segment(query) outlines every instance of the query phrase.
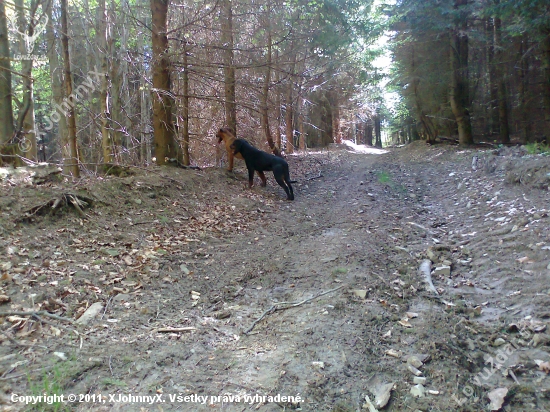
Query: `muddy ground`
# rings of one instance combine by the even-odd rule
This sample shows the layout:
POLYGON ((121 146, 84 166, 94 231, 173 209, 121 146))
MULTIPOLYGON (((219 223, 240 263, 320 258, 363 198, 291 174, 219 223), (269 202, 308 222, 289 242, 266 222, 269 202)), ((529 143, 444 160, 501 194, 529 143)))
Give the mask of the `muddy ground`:
POLYGON ((0 323, 0 385, 2 410, 157 411, 282 411, 375 411, 550 411, 550 339, 547 328, 550 318, 550 157, 528 154, 520 148, 466 150, 450 146, 417 144, 381 151, 349 145, 288 157, 297 200, 289 203, 270 175, 267 188, 246 188, 242 161, 233 175, 221 169, 186 170, 171 168, 132 169, 118 177, 86 178, 76 184, 63 183, 50 176, 34 182, 28 175, 10 174, 0 182, 0 302, 0 323), (25 405, 18 396, 75 395, 78 402, 25 405), (86 324, 71 323, 96 302, 102 305, 97 315, 86 324), (418 268, 429 259, 433 290, 418 268), (128 396, 152 396, 148 405, 128 396), (257 395, 275 398, 245 398, 257 395))

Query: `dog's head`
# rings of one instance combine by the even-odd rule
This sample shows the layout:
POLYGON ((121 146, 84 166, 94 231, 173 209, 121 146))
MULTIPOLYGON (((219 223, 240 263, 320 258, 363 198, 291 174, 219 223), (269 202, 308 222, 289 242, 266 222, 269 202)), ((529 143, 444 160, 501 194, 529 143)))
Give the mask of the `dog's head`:
POLYGON ((244 143, 244 140, 240 139, 236 139, 230 146, 230 147, 234 154, 240 153, 244 143))
POLYGON ((222 142, 226 137, 230 136, 234 137, 234 133, 232 129, 228 127, 224 127, 226 128, 220 128, 216 134, 216 136, 218 139, 218 144, 222 142))

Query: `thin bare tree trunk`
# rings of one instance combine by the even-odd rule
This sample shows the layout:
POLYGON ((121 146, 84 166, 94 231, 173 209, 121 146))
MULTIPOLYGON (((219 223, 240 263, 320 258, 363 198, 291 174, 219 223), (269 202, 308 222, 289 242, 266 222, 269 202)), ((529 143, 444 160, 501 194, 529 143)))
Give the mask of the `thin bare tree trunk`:
POLYGON ((222 31, 221 36, 223 51, 224 74, 225 80, 225 113, 226 125, 232 129, 237 136, 236 102, 236 80, 234 62, 233 24, 233 18, 231 0, 222 0, 222 15, 221 19, 222 23, 222 31))
POLYGON ((518 89, 520 109, 521 132, 521 143, 524 144, 531 142, 533 137, 532 134, 532 122, 529 121, 529 100, 527 96, 528 90, 528 79, 527 74, 529 70, 528 57, 523 55, 528 49, 528 37, 525 33, 521 38, 519 54, 519 65, 517 65, 519 73, 519 82, 518 89))
MULTIPOLYGON (((113 154, 109 120, 110 119, 109 106, 109 86, 108 77, 104 75, 102 78, 100 88, 100 110, 103 162, 107 164, 112 163, 112 154, 113 154)), ((98 11, 98 41, 101 73, 109 73, 109 58, 110 54, 109 45, 110 30, 105 0, 99 0, 98 11)))
POLYGON ((299 96, 299 98, 296 113, 297 111, 299 127, 298 125, 299 133, 299 148, 302 152, 306 150, 306 146, 305 123, 305 112, 304 114, 305 108, 304 101, 303 97, 299 96))
POLYGON ((542 59, 543 83, 541 89, 543 94, 544 112, 545 120, 547 124, 546 126, 547 130, 550 129, 550 29, 544 33, 546 35, 541 43, 542 53, 541 61, 542 59))
POLYGON ((276 139, 275 143, 276 147, 282 149, 282 136, 281 129, 282 125, 281 98, 280 76, 279 59, 279 54, 276 49, 275 56, 275 81, 276 85, 275 92, 275 104, 277 116, 276 118, 277 122, 276 133, 276 139))
MULTIPOLYGON (((24 150, 23 156, 34 161, 37 161, 37 142, 34 107, 34 92, 32 74, 33 60, 24 59, 21 63, 21 68, 23 87, 23 99, 16 124, 16 133, 20 134, 21 140, 24 144, 19 146, 24 150)), ((29 22, 26 21, 24 4, 24 0, 17 0, 18 29, 21 33, 25 33, 29 36, 33 36, 35 29, 34 20, 38 4, 35 0, 31 5, 30 10, 29 22)), ((34 42, 28 44, 29 48, 27 50, 27 43, 25 38, 21 35, 19 43, 19 49, 22 56, 32 55, 34 48, 34 42)))
POLYGON ((340 109, 337 92, 333 91, 329 91, 331 112, 332 126, 332 133, 334 142, 338 144, 342 144, 342 136, 340 124, 340 109))
POLYGON ((496 133, 497 127, 499 123, 499 117, 497 108, 498 96, 496 64, 495 57, 494 30, 494 22, 492 18, 487 18, 485 23, 486 29, 486 35, 488 39, 487 55, 488 75, 488 88, 490 99, 488 106, 489 126, 489 132, 491 135, 496 133))
POLYGON ((375 142, 375 147, 382 148, 381 131, 381 117, 378 109, 377 108, 377 112, 374 118, 374 122, 375 142))
POLYGON ((13 137, 14 131, 11 80, 11 71, 10 54, 6 14, 4 1, 0 1, 0 120, 0 144, 5 144, 13 137))
POLYGON ((183 125, 182 129, 183 139, 183 163, 186 167, 190 165, 189 146, 190 139, 189 130, 189 71, 188 56, 187 45, 185 45, 183 52, 183 67, 182 80, 183 84, 182 111, 183 125))
POLYGON ((505 73, 505 69, 503 60, 501 24, 501 20, 498 18, 494 18, 494 34, 495 58, 497 65, 495 69, 498 77, 497 88, 498 103, 499 129, 500 141, 505 144, 510 142, 510 138, 507 103, 507 97, 505 73))
MULTIPOLYGON (((49 63, 50 73, 50 78, 52 86, 52 97, 55 107, 61 107, 63 100, 63 71, 59 59, 57 48, 57 43, 54 28, 54 24, 52 8, 52 2, 49 2, 47 10, 49 23, 46 27, 47 54, 49 63)), ((53 122, 57 122, 57 129, 59 137, 59 145, 61 152, 63 158, 68 157, 66 150, 68 146, 68 135, 66 117, 56 112, 52 111, 47 119, 46 130, 51 131, 54 126, 53 122), (56 115, 54 119, 54 114, 56 115)), ((45 141, 42 149, 44 157, 46 155, 45 141)))
POLYGON ((61 35, 64 60, 65 103, 68 129, 68 134, 69 156, 64 158, 65 169, 75 178, 80 178, 78 147, 76 137, 76 121, 74 109, 75 98, 72 92, 72 76, 70 62, 70 55, 69 50, 67 12, 68 14, 67 0, 61 0, 61 19, 62 31, 61 35))
POLYGON ((176 139, 172 113, 173 103, 173 96, 171 91, 170 66, 168 55, 167 22, 167 16, 169 0, 151 0, 150 4, 152 16, 152 44, 153 57, 152 66, 153 88, 152 94, 153 102, 153 129, 156 161, 157 165, 162 165, 166 164, 166 159, 176 159, 178 163, 183 163, 182 153, 176 139))
POLYGON ((265 138, 270 148, 276 156, 282 157, 279 148, 275 146, 269 124, 269 110, 268 101, 271 78, 272 50, 272 40, 271 31, 268 24, 267 54, 266 67, 266 72, 263 85, 260 105, 261 117, 261 128, 263 129, 265 138))
MULTIPOLYGON (((464 16, 462 20, 450 35, 450 52, 451 74, 450 102, 452 111, 458 126, 459 140, 460 145, 468 145, 473 144, 473 139, 471 122, 468 108, 469 104, 469 84, 468 61, 468 47, 467 22, 464 16)), ((457 9, 462 6, 467 6, 468 0, 455 0, 455 7, 457 9)))

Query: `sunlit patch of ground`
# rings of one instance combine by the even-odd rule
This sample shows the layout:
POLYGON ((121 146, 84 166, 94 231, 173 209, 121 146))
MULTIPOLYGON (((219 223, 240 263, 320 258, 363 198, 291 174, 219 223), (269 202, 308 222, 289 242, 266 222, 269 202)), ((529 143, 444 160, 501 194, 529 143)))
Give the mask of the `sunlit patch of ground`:
POLYGON ((358 153, 375 154, 383 154, 388 153, 388 151, 383 149, 375 148, 370 146, 364 145, 358 145, 348 140, 343 140, 343 144, 347 146, 349 148, 358 153))

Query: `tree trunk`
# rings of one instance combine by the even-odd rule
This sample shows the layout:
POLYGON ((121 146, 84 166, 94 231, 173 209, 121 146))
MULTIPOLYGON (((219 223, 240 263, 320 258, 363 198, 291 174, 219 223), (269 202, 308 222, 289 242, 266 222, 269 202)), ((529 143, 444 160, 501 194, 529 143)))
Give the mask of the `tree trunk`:
MULTIPOLYGON (((300 108, 298 109, 299 135, 299 147, 300 151, 304 152, 306 149, 306 144, 305 123, 305 113, 302 112, 304 108, 300 108)), ((299 106, 304 106, 303 103, 299 106)))
POLYGON ((222 30, 221 36, 223 51, 224 74, 225 82, 225 113, 226 125, 234 130, 236 137, 237 135, 236 104, 236 94, 235 89, 236 85, 234 61, 233 28, 232 9, 231 0, 222 0, 221 8, 222 14, 221 18, 222 24, 221 30, 222 30))
POLYGON ((276 138, 275 145, 281 150, 283 149, 282 142, 282 113, 281 84, 281 80, 279 64, 279 54, 277 49, 275 55, 275 85, 276 83, 275 91, 275 106, 277 115, 276 118, 277 123, 276 132, 276 138))
MULTIPOLYGON (((286 145, 286 153, 290 154, 294 152, 295 145, 294 134, 294 114, 293 91, 294 84, 293 79, 296 63, 297 53, 292 53, 291 61, 290 65, 289 72, 288 86, 285 99, 285 131, 287 144, 286 145)), ((291 42, 291 51, 294 45, 291 42)))
POLYGON ((541 43, 542 51, 542 59, 543 81, 542 88, 544 107, 544 113, 546 124, 546 130, 550 129, 550 31, 546 31, 544 39, 541 43))
POLYGON ((529 119, 529 100, 527 96, 528 90, 528 79, 527 74, 529 70, 528 57, 523 54, 528 50, 528 37, 525 33, 521 38, 519 53, 519 62, 516 66, 519 72, 519 83, 518 87, 521 130, 521 143, 524 144, 531 142, 533 138, 532 133, 532 123, 529 119))
POLYGON ((0 0, 0 120, 0 145, 8 143, 13 136, 14 132, 13 121, 12 93, 11 84, 11 72, 10 53, 7 24, 7 19, 5 11, 5 2, 0 0))
MULTIPOLYGON (((113 153, 112 142, 112 138, 110 132, 111 127, 109 122, 110 118, 109 107, 109 84, 107 76, 102 76, 100 88, 100 112, 101 128, 102 144, 103 162, 109 165, 113 161, 112 157, 113 153)), ((109 46, 110 42, 110 30, 105 2, 105 0, 99 0, 98 9, 98 26, 97 37, 99 52, 101 73, 109 73, 109 62, 110 50, 109 46)))
POLYGON ((369 119, 365 127, 365 144, 369 146, 373 146, 373 126, 372 124, 373 120, 371 119, 369 119))
MULTIPOLYGON (((32 74, 33 60, 24 59, 21 63, 21 68, 23 87, 23 99, 16 124, 16 132, 20 138, 20 148, 23 152, 23 156, 34 161, 37 161, 37 129, 35 123, 34 100, 34 92, 32 74)), ((26 21, 24 4, 23 0, 17 0, 18 30, 22 33, 27 33, 29 37, 35 35, 35 25, 39 23, 34 23, 38 4, 35 0, 31 5, 30 10, 29 22, 26 21)), ((34 48, 34 42, 27 44, 26 39, 21 35, 19 43, 19 48, 21 55, 32 55, 34 48)))
POLYGON ((189 146, 190 139, 189 132, 189 71, 188 56, 187 45, 185 45, 183 51, 183 70, 182 79, 183 85, 182 110, 183 126, 182 130, 183 138, 183 163, 186 167, 190 165, 189 146))
POLYGON ((496 133, 499 122, 499 116, 497 108, 498 97, 497 76, 496 72, 495 49, 494 22, 492 18, 487 18, 486 23, 486 34, 489 44, 487 48, 488 79, 488 88, 490 100, 488 104, 489 130, 489 134, 492 135, 496 133))
POLYGON ((153 89, 152 93, 153 105, 153 129, 156 161, 157 165, 162 165, 166 164, 166 159, 175 159, 181 163, 183 162, 182 153, 176 141, 172 115, 173 101, 171 87, 168 52, 167 25, 167 16, 169 0, 151 0, 150 2, 152 17, 152 65, 153 89))
POLYGON ((411 59, 412 71, 414 75, 412 82, 413 89, 413 93, 415 98, 415 102, 418 120, 422 124, 425 134, 426 138, 426 142, 430 144, 434 143, 438 135, 438 131, 434 123, 426 114, 423 107, 420 96, 419 90, 420 78, 416 72, 417 68, 415 51, 413 46, 411 59))
MULTIPOLYGON (((49 23, 46 27, 46 35, 47 53, 50 73, 50 79, 52 87, 52 103, 57 107, 61 107, 63 100, 63 71, 59 59, 56 36, 54 30, 54 24, 52 8, 52 2, 49 2, 47 10, 49 23)), ((47 120, 45 131, 52 131, 55 122, 57 125, 58 138, 60 150, 63 157, 68 156, 66 149, 68 146, 68 135, 66 118, 53 110, 47 120)), ((46 144, 49 143, 46 139, 46 134, 41 136, 42 154, 46 159, 46 144)))
POLYGON ((377 109, 377 113, 374 118, 374 122, 375 142, 375 147, 382 148, 381 133, 381 119, 377 109))
POLYGON ((266 71, 262 91, 260 108, 261 114, 261 126, 264 132, 264 135, 269 147, 276 156, 282 157, 279 148, 275 146, 271 133, 269 123, 269 110, 268 101, 271 78, 272 50, 271 33, 268 23, 267 28, 268 32, 267 41, 266 71))
POLYGON ((68 136, 69 156, 64 158, 64 163, 66 171, 72 174, 73 178, 80 178, 78 147, 76 136, 76 121, 74 107, 76 101, 72 91, 72 76, 70 62, 67 14, 68 13, 67 0, 61 0, 61 32, 62 46, 64 61, 64 72, 65 100, 63 107, 67 109, 66 111, 68 131, 68 136))
POLYGON ((506 84, 505 73, 506 73, 503 58, 503 50, 501 27, 501 20, 498 18, 494 18, 494 37, 496 68, 497 77, 498 79, 497 86, 499 125, 499 134, 501 143, 505 144, 510 143, 509 126, 508 117, 506 84))
MULTIPOLYGON (((141 65, 140 82, 140 122, 139 131, 140 135, 141 159, 142 164, 149 165, 151 164, 151 150, 150 129, 151 119, 150 86, 147 80, 150 78, 150 73, 147 68, 151 66, 148 61, 147 52, 148 46, 146 46, 143 36, 138 36, 137 40, 138 44, 137 48, 142 56, 140 61, 141 65)), ((145 7, 149 0, 140 0, 140 7, 145 11, 142 17, 145 27, 150 27, 151 17, 145 7)))
MULTIPOLYGON (((468 59, 468 48, 467 23, 466 18, 463 16, 457 27, 451 34, 450 39, 451 88, 450 89, 450 100, 451 108, 458 126, 459 145, 469 145, 473 144, 473 137, 470 116, 468 107, 470 103, 469 98, 469 82, 468 59)), ((468 0, 456 0, 455 4, 455 8, 462 6, 467 6, 468 0)))
POLYGON ((332 132, 334 143, 340 144, 342 143, 342 139, 340 123, 340 109, 337 92, 335 91, 329 91, 330 99, 330 103, 332 114, 331 112, 332 126, 332 132))

